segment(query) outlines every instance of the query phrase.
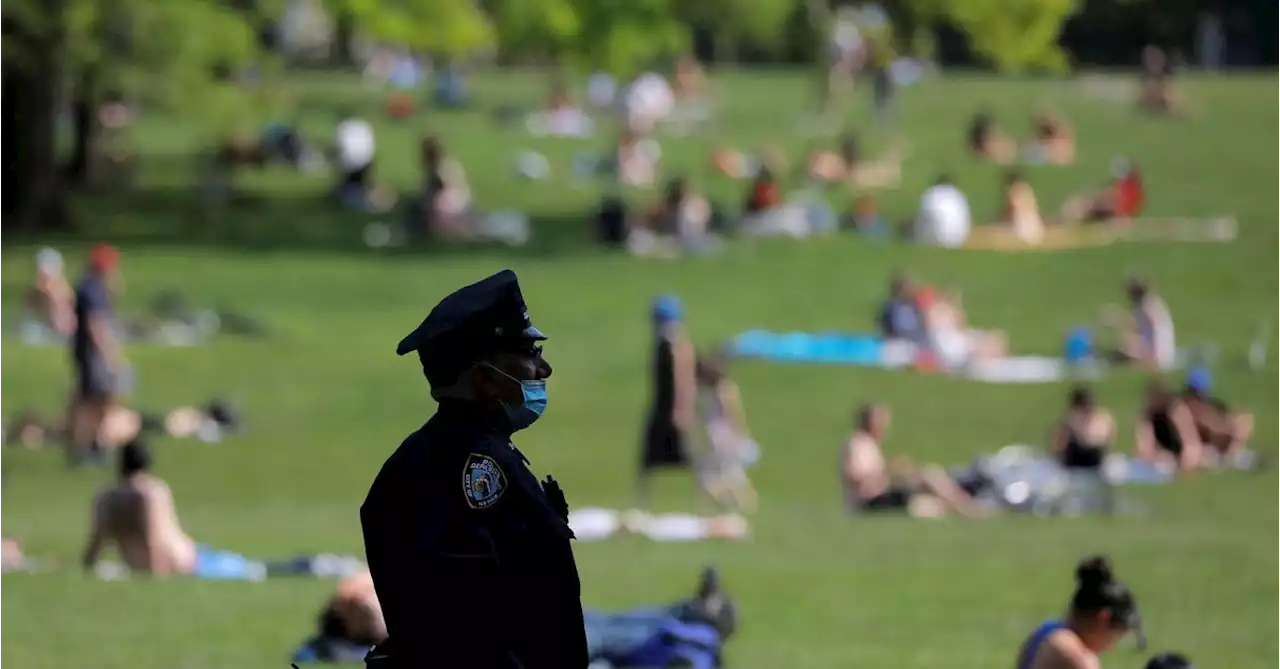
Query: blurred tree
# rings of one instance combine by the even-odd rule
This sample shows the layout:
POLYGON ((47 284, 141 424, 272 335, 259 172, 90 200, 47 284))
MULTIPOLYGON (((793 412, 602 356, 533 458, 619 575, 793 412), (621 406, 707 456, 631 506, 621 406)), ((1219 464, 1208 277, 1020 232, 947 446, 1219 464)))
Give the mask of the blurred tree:
POLYGON ((1058 38, 1067 20, 1081 8, 1079 0, 965 0, 961 2, 944 0, 911 0, 914 14, 924 20, 935 17, 945 20, 966 35, 974 52, 1002 72, 1014 72, 1033 69, 1056 71, 1068 70, 1069 62, 1065 53, 1058 45, 1058 38))
POLYGON ((327 7, 339 17, 339 27, 347 22, 346 30, 368 37, 380 43, 426 53, 447 59, 467 55, 494 45, 495 32, 489 17, 475 0, 328 0, 327 7))
POLYGON ((674 3, 674 8, 678 19, 690 25, 707 28, 714 36, 715 60, 731 60, 737 47, 748 42, 755 50, 774 55, 781 49, 785 33, 779 27, 785 25, 797 5, 797 0, 699 0, 674 3))
POLYGON ((556 64, 562 64, 571 53, 581 31, 581 21, 576 0, 490 0, 485 8, 493 18, 502 55, 521 58, 547 59, 556 64))
POLYGON ((6 129, 23 140, 5 147, 5 165, 33 184, 28 193, 17 193, 19 217, 25 226, 49 225, 60 218, 50 211, 66 211, 64 185, 76 185, 90 179, 98 135, 98 110, 108 92, 188 113, 196 124, 232 123, 243 106, 229 99, 238 89, 230 79, 257 55, 256 32, 249 15, 233 4, 211 0, 185 0, 181 2, 154 2, 144 0, 8 0, 1 7, 6 38, 3 45, 6 91, 23 100, 21 110, 6 110, 6 129), (69 90, 72 127, 71 162, 64 181, 56 163, 56 122, 64 106, 63 89, 69 90))
POLYGON ((570 45, 570 56, 574 64, 585 69, 600 70, 625 78, 654 67, 659 59, 681 53, 688 48, 689 30, 677 17, 675 7, 682 0, 572 0, 577 9, 579 20, 579 29, 570 45))

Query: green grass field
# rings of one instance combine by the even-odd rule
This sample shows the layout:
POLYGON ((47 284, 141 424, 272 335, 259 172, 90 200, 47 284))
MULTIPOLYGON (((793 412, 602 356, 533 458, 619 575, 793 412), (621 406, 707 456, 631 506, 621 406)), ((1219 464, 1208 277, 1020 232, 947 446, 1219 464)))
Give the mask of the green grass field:
MULTIPOLYGON (((1101 303, 1120 302, 1119 281, 1133 269, 1148 275, 1173 308, 1182 342, 1215 341, 1223 348, 1215 370, 1222 395, 1259 413, 1255 449, 1276 456, 1276 363, 1253 373, 1244 352, 1260 320, 1276 318, 1275 77, 1190 80, 1184 85, 1199 114, 1188 121, 1152 120, 1113 104, 1086 99, 1071 82, 953 78, 903 92, 904 125, 912 144, 902 187, 881 200, 894 217, 909 214, 920 190, 942 170, 955 174, 979 217, 996 211, 999 169, 971 162, 960 139, 969 113, 989 105, 1014 135, 1026 136, 1031 106, 1047 100, 1072 117, 1081 141, 1076 166, 1030 170, 1043 207, 1104 180, 1113 155, 1130 153, 1144 165, 1152 214, 1237 216, 1241 238, 1225 246, 1131 246, 1050 254, 1003 255, 879 246, 849 236, 800 243, 736 241, 718 258, 649 263, 591 249, 580 215, 599 192, 567 188, 567 178, 534 184, 512 180, 510 156, 520 148, 538 148, 566 170, 576 142, 529 139, 480 115, 426 113, 420 121, 382 128, 380 177, 406 190, 416 184, 412 141, 423 130, 439 131, 467 166, 479 200, 491 208, 521 206, 538 219, 537 242, 523 250, 476 249, 375 254, 359 246, 360 217, 328 213, 319 198, 328 181, 272 171, 243 181, 260 203, 202 213, 190 197, 185 156, 200 140, 177 119, 148 118, 138 133, 146 191, 90 206, 81 240, 56 240, 77 263, 85 241, 109 236, 125 250, 126 309, 171 286, 202 303, 227 302, 266 321, 274 335, 263 341, 223 338, 202 349, 130 349, 139 377, 137 405, 161 409, 223 393, 238 400, 249 417, 248 435, 219 445, 158 441, 156 466, 174 490, 186 529, 202 542, 264 558, 314 550, 362 554, 357 509, 383 459, 434 409, 415 360, 396 358, 393 346, 448 291, 507 265, 518 270, 536 323, 551 336, 546 351, 555 368, 547 416, 517 439, 538 473, 556 475, 573 505, 625 508, 631 498, 636 446, 644 407, 648 299, 663 290, 684 296, 695 341, 707 345, 749 328, 866 330, 890 269, 908 266, 932 282, 962 286, 974 323, 1008 330, 1016 352, 1053 353, 1068 327, 1094 318, 1101 303)), ((855 403, 878 398, 897 410, 889 450, 951 465, 1008 443, 1040 443, 1063 400, 1064 386, 987 385, 907 373, 746 363, 734 366, 764 458, 753 475, 763 498, 749 543, 660 545, 634 539, 576 546, 585 602, 597 608, 662 602, 687 595, 702 564, 718 564, 745 617, 728 659, 738 669, 825 669, 839 667, 984 669, 1012 665, 1016 646, 1033 626, 1066 606, 1074 562, 1087 552, 1107 551, 1140 598, 1154 650, 1182 650, 1207 668, 1262 669, 1277 662, 1277 474, 1200 476, 1166 488, 1130 492, 1157 510, 1150 519, 855 520, 842 513, 835 467, 855 403)), ((67 564, 59 573, 4 576, 3 660, 28 669, 283 669, 293 646, 308 633, 332 583, 291 579, 252 584, 94 581, 76 571, 91 492, 111 476, 107 471, 67 471, 59 452, 5 452, 4 536, 20 538, 28 552, 67 564)), ((704 152, 718 139, 752 150, 771 138, 802 152, 797 115, 811 98, 808 80, 783 74, 721 76, 723 137, 663 140, 665 165, 688 173, 718 198, 735 198, 739 187, 710 180, 704 152)), ((10 239, 3 248, 4 411, 58 409, 68 386, 68 363, 62 350, 24 348, 12 337, 36 241, 10 239)), ((337 103, 382 106, 345 83, 303 82, 295 90, 309 128, 322 133, 337 103)), ((1097 387, 1128 435, 1144 376, 1119 372, 1097 387)), ((540 78, 509 76, 476 82, 476 95, 486 103, 539 101, 540 78)), ((694 484, 679 474, 658 482, 659 508, 690 508, 694 484)), ((1125 645, 1103 659, 1108 668, 1139 668, 1146 661, 1125 645)))

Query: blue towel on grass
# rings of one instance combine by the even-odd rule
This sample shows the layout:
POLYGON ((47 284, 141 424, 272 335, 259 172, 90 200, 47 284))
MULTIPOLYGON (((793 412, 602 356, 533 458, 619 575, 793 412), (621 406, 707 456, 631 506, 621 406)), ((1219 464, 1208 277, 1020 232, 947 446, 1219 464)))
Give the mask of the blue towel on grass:
POLYGON ((728 353, 735 356, 759 358, 783 362, 804 362, 847 365, 876 366, 884 363, 882 338, 875 334, 841 333, 836 332, 826 333, 776 333, 759 330, 753 330, 740 335, 730 342, 728 353))

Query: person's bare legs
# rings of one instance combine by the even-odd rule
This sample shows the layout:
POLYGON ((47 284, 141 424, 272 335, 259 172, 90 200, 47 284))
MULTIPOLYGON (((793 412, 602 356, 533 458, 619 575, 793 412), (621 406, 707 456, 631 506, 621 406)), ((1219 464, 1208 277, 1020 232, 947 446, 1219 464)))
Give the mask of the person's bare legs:
POLYGON ((938 498, 932 495, 920 493, 912 495, 908 503, 907 511, 909 516, 913 518, 941 518, 949 515, 949 507, 938 498))
POLYGON ((1229 435, 1228 443, 1222 453, 1224 457, 1229 458, 1237 456, 1244 448, 1247 442, 1252 436, 1254 428, 1254 418, 1251 413, 1241 412, 1227 415, 1229 435))
POLYGON ((919 478, 925 488, 961 515, 973 518, 994 516, 994 511, 980 505, 949 476, 946 472, 935 466, 929 466, 919 470, 919 478))

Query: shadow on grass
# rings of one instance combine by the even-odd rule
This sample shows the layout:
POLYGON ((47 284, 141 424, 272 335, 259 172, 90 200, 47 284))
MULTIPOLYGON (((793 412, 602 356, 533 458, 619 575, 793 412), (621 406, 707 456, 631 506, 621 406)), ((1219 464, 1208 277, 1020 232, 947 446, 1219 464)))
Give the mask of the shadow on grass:
POLYGON ((372 249, 363 241, 364 227, 373 221, 398 226, 403 216, 404 199, 394 210, 383 214, 365 214, 345 210, 323 195, 289 196, 242 193, 227 204, 212 205, 202 201, 194 191, 177 189, 149 189, 79 199, 77 206, 80 227, 70 232, 6 233, 5 246, 36 244, 74 245, 107 242, 131 248, 199 247, 240 252, 303 251, 374 255, 381 257, 416 257, 482 255, 519 258, 601 255, 611 253, 596 243, 587 211, 530 215, 533 237, 525 246, 511 247, 496 243, 468 243, 427 240, 404 247, 372 249))

